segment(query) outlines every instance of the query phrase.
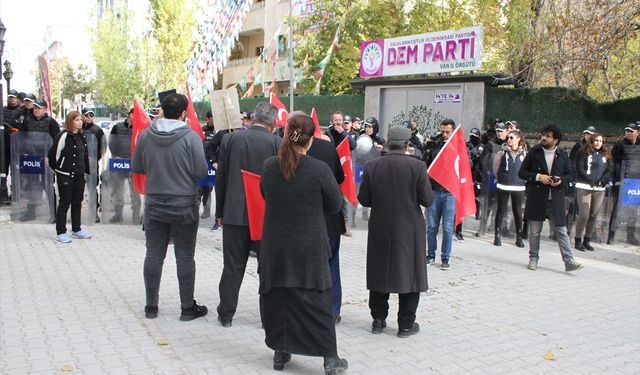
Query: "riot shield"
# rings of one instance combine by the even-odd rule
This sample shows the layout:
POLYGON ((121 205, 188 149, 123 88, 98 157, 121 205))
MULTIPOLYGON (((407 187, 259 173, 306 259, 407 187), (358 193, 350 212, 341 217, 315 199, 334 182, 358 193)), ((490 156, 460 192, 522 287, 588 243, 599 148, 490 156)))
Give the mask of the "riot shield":
POLYGON ((48 151, 52 145, 53 140, 50 134, 41 132, 21 132, 16 134, 11 134, 11 171, 12 181, 11 188, 12 194, 11 219, 15 222, 30 222, 51 223, 55 221, 54 171, 48 166, 47 157, 48 151))
POLYGON ((637 234, 638 230, 638 223, 637 219, 640 214, 640 160, 623 160, 621 166, 620 180, 614 182, 613 194, 613 204, 609 226, 608 243, 612 243, 615 241, 636 246, 640 245, 637 234))
POLYGON ((83 226, 93 224, 97 216, 97 203, 98 196, 97 192, 98 186, 98 174, 99 170, 98 165, 98 151, 97 138, 92 134, 84 134, 87 142, 87 150, 89 162, 89 167, 90 175, 85 174, 86 184, 85 182, 84 198, 82 203, 81 220, 83 226))
POLYGON ((481 212, 479 228, 476 234, 477 238, 483 236, 488 230, 492 230, 495 220, 495 215, 497 208, 497 182, 493 172, 489 171, 484 173, 481 189, 481 212))
MULTIPOLYGON (((103 162, 104 169, 101 175, 101 223, 110 224, 130 224, 137 225, 141 223, 141 196, 134 191, 131 170, 131 160, 127 158, 116 157, 107 153, 108 157, 103 162)), ((117 144, 122 144, 130 142, 130 136, 115 134, 108 137, 120 137, 121 139, 109 140, 111 145, 113 140, 117 144)))

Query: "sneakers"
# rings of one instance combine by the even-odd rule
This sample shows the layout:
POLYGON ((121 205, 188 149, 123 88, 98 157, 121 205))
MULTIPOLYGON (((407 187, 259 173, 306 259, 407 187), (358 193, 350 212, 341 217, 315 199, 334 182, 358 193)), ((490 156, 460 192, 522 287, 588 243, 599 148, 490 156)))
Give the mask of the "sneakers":
POLYGON ((532 270, 537 270, 537 266, 538 260, 537 258, 530 258, 527 268, 527 269, 532 270))
POLYGON ((92 236, 88 233, 82 230, 81 230, 77 232, 72 232, 72 237, 78 239, 90 239, 91 237, 92 236))
POLYGON ((426 264, 428 266, 435 264, 435 258, 429 257, 427 257, 426 264))
POLYGON ((442 270, 449 270, 450 268, 449 260, 447 259, 442 259, 441 265, 440 268, 442 270))
POLYGON ((420 328, 418 323, 414 322, 412 326, 413 327, 398 330, 397 337, 401 338, 405 338, 415 334, 419 332, 420 328))
POLYGON ((72 241, 71 237, 66 233, 61 234, 57 235, 56 240, 63 243, 71 243, 72 241))
POLYGON ((584 268, 582 264, 578 263, 574 260, 572 260, 570 261, 565 263, 565 270, 566 272, 570 272, 584 268))
POLYGON ((214 223, 214 224, 210 230, 213 231, 215 231, 219 229, 219 226, 220 228, 218 221, 217 223, 217 219, 214 223))
POLYGON ((346 370, 348 369, 348 363, 346 359, 342 358, 334 358, 324 357, 324 365, 325 375, 341 375, 346 374, 346 370))
POLYGON ((372 334, 378 334, 382 333, 383 329, 386 328, 386 321, 382 319, 374 319, 372 323, 372 334))
POLYGON ((180 318, 181 321, 190 321, 203 316, 207 315, 208 311, 207 307, 203 305, 201 306, 196 303, 195 299, 191 308, 183 309, 180 318))
POLYGON ((157 318, 158 310, 158 306, 145 306, 145 318, 149 319, 153 319, 157 318))
POLYGON ((456 232, 455 235, 455 239, 459 242, 464 242, 464 237, 462 232, 456 232))
POLYGON ((227 328, 232 326, 232 321, 231 319, 225 320, 227 319, 223 319, 219 316, 218 315, 218 320, 222 327, 223 327, 227 328))

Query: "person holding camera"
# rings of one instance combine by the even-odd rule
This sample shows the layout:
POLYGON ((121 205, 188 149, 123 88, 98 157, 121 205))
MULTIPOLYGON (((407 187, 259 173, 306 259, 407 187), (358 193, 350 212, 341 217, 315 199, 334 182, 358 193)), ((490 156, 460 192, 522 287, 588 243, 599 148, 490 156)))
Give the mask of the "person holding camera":
POLYGON ((570 162, 567 154, 558 148, 562 135, 560 129, 555 125, 546 125, 541 130, 541 136, 539 144, 531 148, 522 162, 518 176, 526 182, 527 200, 525 208, 525 218, 529 224, 529 257, 528 270, 536 270, 539 258, 540 236, 543 224, 547 217, 550 219, 550 224, 556 235, 557 241, 565 266, 565 271, 570 272, 584 267, 575 261, 571 249, 571 245, 566 226, 565 201, 564 184, 570 182, 572 176, 570 162))

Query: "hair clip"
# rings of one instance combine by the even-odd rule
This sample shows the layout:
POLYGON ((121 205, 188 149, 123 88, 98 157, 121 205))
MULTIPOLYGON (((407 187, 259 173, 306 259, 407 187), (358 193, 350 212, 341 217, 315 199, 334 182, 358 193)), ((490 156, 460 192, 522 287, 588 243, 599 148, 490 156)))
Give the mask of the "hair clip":
POLYGON ((296 143, 297 143, 300 137, 300 131, 297 129, 293 131, 291 135, 290 133, 289 139, 291 142, 296 143))

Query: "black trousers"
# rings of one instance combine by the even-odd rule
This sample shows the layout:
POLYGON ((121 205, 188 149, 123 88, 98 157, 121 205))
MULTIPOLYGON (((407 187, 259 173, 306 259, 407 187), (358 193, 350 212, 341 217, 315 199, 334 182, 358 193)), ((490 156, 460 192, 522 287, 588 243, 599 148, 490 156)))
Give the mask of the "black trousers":
POLYGON ((84 174, 80 173, 73 177, 60 174, 56 174, 57 185, 59 194, 59 201, 56 216, 56 231, 58 235, 67 232, 66 224, 68 208, 71 207, 72 232, 77 232, 81 230, 81 209, 84 196, 85 182, 84 174))
MULTIPOLYGON (((420 297, 420 292, 413 292, 415 293, 398 294, 399 298, 398 325, 399 329, 407 329, 412 327, 416 317, 416 312, 420 297)), ((372 318, 385 320, 388 315, 389 306, 388 301, 390 293, 370 291, 369 302, 369 306, 372 318)))
POLYGON ((522 206, 524 198, 524 191, 516 191, 500 190, 497 191, 498 205, 496 213, 495 229, 497 234, 502 226, 502 222, 503 218, 506 214, 508 207, 509 198, 511 198, 512 211, 513 211, 515 223, 515 227, 518 235, 522 233, 522 223, 523 219, 522 212, 522 206))
POLYGON ((220 302, 217 308, 218 315, 221 320, 231 320, 236 312, 240 287, 243 279, 250 250, 252 248, 259 250, 260 241, 251 241, 250 234, 248 226, 223 224, 223 270, 219 286, 220 302))

